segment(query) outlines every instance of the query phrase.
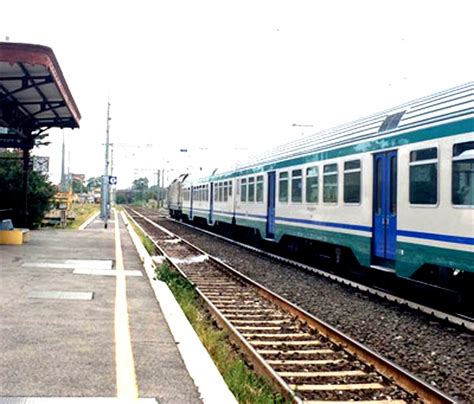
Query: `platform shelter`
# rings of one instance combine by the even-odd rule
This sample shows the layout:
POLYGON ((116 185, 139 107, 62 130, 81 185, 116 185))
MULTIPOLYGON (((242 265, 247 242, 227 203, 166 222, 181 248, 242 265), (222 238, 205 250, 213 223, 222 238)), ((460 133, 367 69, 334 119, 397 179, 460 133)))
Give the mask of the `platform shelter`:
POLYGON ((23 175, 21 206, 12 206, 11 209, 19 209, 22 220, 21 225, 25 227, 28 221, 28 207, 27 202, 29 173, 31 169, 31 150, 38 142, 47 135, 47 131, 52 128, 78 128, 81 115, 69 89, 58 62, 51 48, 39 45, 20 43, 0 42, 0 148, 22 149, 23 175))

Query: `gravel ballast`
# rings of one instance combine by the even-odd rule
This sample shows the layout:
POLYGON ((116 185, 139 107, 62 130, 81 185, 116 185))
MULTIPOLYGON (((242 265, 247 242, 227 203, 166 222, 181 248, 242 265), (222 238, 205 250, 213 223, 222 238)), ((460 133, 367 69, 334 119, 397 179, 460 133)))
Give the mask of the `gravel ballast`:
POLYGON ((317 275, 287 265, 197 231, 176 223, 161 219, 159 223, 212 255, 216 256, 244 274, 326 322, 443 391, 460 402, 474 402, 474 334, 438 321, 420 313, 374 296, 370 296, 317 275))

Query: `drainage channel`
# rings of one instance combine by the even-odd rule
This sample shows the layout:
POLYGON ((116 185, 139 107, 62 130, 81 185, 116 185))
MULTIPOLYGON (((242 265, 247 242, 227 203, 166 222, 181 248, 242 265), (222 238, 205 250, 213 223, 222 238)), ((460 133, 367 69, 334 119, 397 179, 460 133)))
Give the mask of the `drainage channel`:
POLYGON ((455 402, 449 397, 382 357, 268 290, 155 223, 132 209, 126 211, 132 219, 152 240, 171 265, 194 284, 198 293, 204 301, 219 325, 228 331, 230 337, 242 350, 258 372, 267 376, 284 396, 300 403, 344 402, 353 401, 376 403, 455 402))

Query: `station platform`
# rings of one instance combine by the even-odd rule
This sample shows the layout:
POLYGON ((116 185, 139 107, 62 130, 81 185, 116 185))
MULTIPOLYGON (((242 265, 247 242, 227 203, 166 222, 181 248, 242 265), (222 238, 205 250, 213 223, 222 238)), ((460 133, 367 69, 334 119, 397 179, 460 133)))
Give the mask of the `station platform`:
POLYGON ((97 218, 83 230, 45 230, 33 231, 29 242, 20 246, 0 245, 0 403, 136 402, 167 403, 236 402, 222 380, 214 376, 215 368, 211 372, 202 365, 193 365, 201 375, 209 374, 209 382, 229 396, 210 397, 204 394, 178 348, 179 343, 173 335, 163 313, 171 309, 158 301, 122 218, 115 213, 105 230, 103 221, 97 218))

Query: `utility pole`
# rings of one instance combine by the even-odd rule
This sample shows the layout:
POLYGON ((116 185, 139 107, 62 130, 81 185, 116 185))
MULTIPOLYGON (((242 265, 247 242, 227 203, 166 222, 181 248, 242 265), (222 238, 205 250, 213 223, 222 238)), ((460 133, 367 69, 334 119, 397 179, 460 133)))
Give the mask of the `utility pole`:
POLYGON ((157 205, 159 208, 160 196, 160 170, 157 170, 156 174, 157 176, 157 196, 156 194, 157 201, 157 205))
POLYGON ((110 116, 110 102, 108 99, 107 114, 106 136, 105 151, 105 163, 104 174, 102 184, 102 190, 101 217, 104 221, 104 228, 107 228, 107 220, 109 217, 110 212, 109 209, 109 176, 108 172, 109 166, 109 123, 111 119, 110 116))
MULTIPOLYGON (((165 183, 165 168, 163 168, 161 174, 162 174, 161 189, 164 189, 165 183)), ((164 195, 162 190, 160 194, 161 195, 160 200, 161 202, 160 207, 162 207, 164 205, 163 201, 164 199, 164 195)))
MULTIPOLYGON (((113 149, 114 143, 110 143, 110 161, 111 159, 110 175, 113 176, 114 174, 114 147, 113 149)), ((116 201, 116 185, 110 186, 110 190, 109 194, 111 195, 110 202, 110 206, 114 206, 116 201)))

